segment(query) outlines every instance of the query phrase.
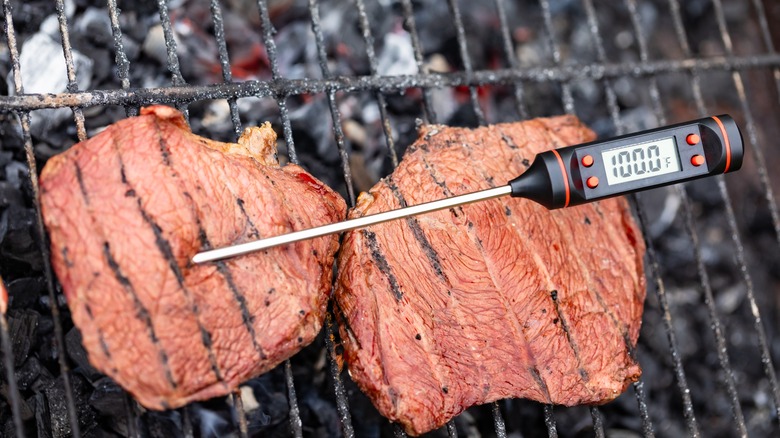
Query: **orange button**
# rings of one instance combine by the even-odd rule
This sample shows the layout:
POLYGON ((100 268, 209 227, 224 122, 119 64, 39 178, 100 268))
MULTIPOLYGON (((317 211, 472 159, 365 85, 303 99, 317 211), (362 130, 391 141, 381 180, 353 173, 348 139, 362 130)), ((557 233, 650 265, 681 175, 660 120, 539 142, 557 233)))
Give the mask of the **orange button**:
POLYGON ((587 187, 588 187, 592 189, 597 187, 599 183, 599 179, 595 176, 592 176, 587 178, 586 183, 587 187))
POLYGON ((583 157, 581 161, 583 165, 583 166, 588 167, 592 166, 594 162, 594 160, 592 156, 591 155, 587 155, 583 157))
POLYGON ((686 138, 686 142, 690 145, 695 145, 699 143, 700 142, 700 138, 699 135, 695 134, 689 134, 686 138))
POLYGON ((691 157, 691 164, 693 164, 695 166, 699 166, 705 163, 705 159, 703 156, 699 155, 693 155, 695 156, 691 157))

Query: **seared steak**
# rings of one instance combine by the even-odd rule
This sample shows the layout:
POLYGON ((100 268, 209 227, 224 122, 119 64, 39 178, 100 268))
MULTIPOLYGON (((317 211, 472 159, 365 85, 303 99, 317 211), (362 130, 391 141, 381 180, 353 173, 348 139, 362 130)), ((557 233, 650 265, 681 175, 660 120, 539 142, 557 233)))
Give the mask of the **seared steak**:
POLYGON ((53 264, 92 364, 133 394, 140 403, 151 409, 171 408, 231 392, 241 382, 269 370, 311 342, 320 329, 331 287, 333 257, 339 243, 336 236, 324 237, 221 262, 195 266, 189 260, 199 251, 342 220, 347 210, 342 198, 296 165, 280 166, 276 159, 276 136, 269 125, 246 130, 238 144, 219 143, 191 134, 180 112, 168 107, 158 106, 142 109, 141 116, 118 122, 90 139, 51 159, 41 173, 42 211, 50 235, 53 264))
MULTIPOLYGON (((563 405, 596 404, 612 400, 641 375, 632 354, 639 332, 645 289, 642 239, 623 198, 550 212, 534 202, 506 197, 349 232, 342 243, 335 295, 346 359, 351 375, 384 416, 403 425, 409 434, 419 434, 437 428, 470 406, 509 397, 519 397, 563 405)), ((394 173, 360 196, 352 218, 501 185, 523 172, 539 151, 593 140, 595 135, 572 116, 567 116, 472 129, 426 126, 394 173)))

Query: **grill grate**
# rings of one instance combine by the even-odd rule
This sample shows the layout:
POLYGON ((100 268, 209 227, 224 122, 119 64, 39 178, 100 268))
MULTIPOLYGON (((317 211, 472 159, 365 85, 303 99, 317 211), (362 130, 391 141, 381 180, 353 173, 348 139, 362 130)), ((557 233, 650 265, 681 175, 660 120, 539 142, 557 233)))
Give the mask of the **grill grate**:
MULTIPOLYGON (((679 0, 668 0, 668 7, 683 60, 651 60, 636 0, 624 0, 638 46, 639 61, 609 62, 593 0, 582 1, 597 62, 585 65, 567 65, 555 35, 554 16, 550 0, 540 0, 543 26, 550 48, 553 66, 522 67, 515 56, 504 0, 494 0, 506 69, 474 70, 459 0, 447 0, 455 27, 462 72, 434 73, 427 72, 411 0, 400 0, 403 21, 411 39, 418 74, 403 76, 380 76, 370 23, 363 0, 355 0, 360 29, 370 70, 370 76, 335 76, 330 72, 318 0, 307 0, 322 79, 285 79, 280 73, 276 43, 267 0, 257 0, 260 22, 272 80, 233 82, 220 1, 209 0, 223 84, 187 85, 182 73, 167 0, 156 1, 167 50, 167 66, 173 87, 133 89, 130 79, 131 66, 123 43, 116 0, 107 1, 116 57, 115 61, 121 90, 79 90, 64 0, 54 1, 67 73, 67 93, 41 95, 24 93, 10 0, 3 0, 4 24, 14 82, 15 97, 0 96, 0 109, 16 112, 21 125, 36 213, 36 228, 54 328, 54 338, 72 436, 81 436, 63 333, 63 328, 40 210, 37 171, 30 128, 30 110, 71 107, 79 141, 87 138, 84 109, 100 105, 125 105, 127 115, 136 115, 140 106, 156 102, 174 104, 187 115, 187 104, 207 99, 227 99, 234 135, 241 134, 238 98, 273 98, 277 104, 290 162, 298 163, 287 100, 292 96, 325 93, 349 204, 354 207, 356 194, 351 162, 343 131, 338 92, 371 91, 376 102, 391 166, 398 166, 399 157, 388 109, 388 95, 414 88, 421 90, 424 122, 437 123, 431 89, 466 86, 473 115, 481 126, 488 122, 480 103, 479 88, 485 85, 510 85, 518 118, 529 117, 524 83, 560 85, 563 112, 575 114, 576 97, 571 84, 584 80, 597 80, 604 89, 607 110, 618 135, 626 131, 614 82, 629 77, 648 83, 651 109, 660 125, 668 121, 657 79, 662 74, 683 74, 688 77, 695 107, 702 116, 708 113, 702 89, 702 75, 713 71, 730 73, 745 123, 746 131, 776 238, 780 244, 780 216, 743 78, 743 71, 772 70, 780 100, 780 56, 775 52, 766 11, 760 0, 752 1, 766 53, 742 57, 735 53, 722 0, 711 0, 725 56, 697 58, 689 43, 679 0)), ((693 202, 685 187, 677 186, 674 191, 681 201, 684 228, 693 250, 699 286, 702 291, 733 418, 734 433, 745 437, 749 431, 738 393, 736 373, 729 359, 727 326, 719 315, 708 270, 693 202)), ((717 177, 718 188, 735 253, 736 264, 745 287, 762 364, 772 398, 774 428, 780 415, 780 392, 771 353, 770 338, 765 329, 750 267, 725 177, 717 177)), ((661 312, 687 433, 694 437, 702 436, 675 328, 672 306, 654 241, 646 237, 649 266, 661 312)), ((349 438, 355 435, 345 383, 337 359, 334 323, 329 313, 324 327, 329 372, 333 384, 342 433, 349 438)), ((0 313, 0 336, 16 435, 23 436, 19 393, 14 377, 8 326, 5 316, 0 313)), ((284 364, 292 436, 303 437, 305 428, 299 407, 290 360, 284 364)), ((643 437, 655 436, 644 384, 641 380, 633 386, 643 437)), ((235 428, 240 437, 249 436, 246 413, 240 395, 234 394, 226 398, 235 411, 235 428)), ((140 407, 125 393, 129 436, 142 437, 140 407)), ((496 436, 508 436, 500 402, 490 406, 496 436)), ((559 436, 553 406, 543 406, 544 425, 550 438, 559 436)), ((593 432, 598 437, 606 436, 604 414, 594 406, 590 410, 593 432)), ((179 408, 183 436, 195 436, 190 407, 179 408)), ((641 194, 633 199, 645 236, 650 236, 647 214, 641 194)), ((451 438, 458 435, 455 421, 448 422, 446 432, 451 438)), ((401 429, 396 427, 394 436, 406 436, 401 429)))

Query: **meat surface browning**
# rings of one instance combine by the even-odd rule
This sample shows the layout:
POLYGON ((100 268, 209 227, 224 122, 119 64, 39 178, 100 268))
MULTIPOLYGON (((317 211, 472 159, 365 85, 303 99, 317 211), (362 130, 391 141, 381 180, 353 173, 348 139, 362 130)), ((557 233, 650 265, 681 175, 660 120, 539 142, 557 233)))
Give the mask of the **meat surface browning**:
POLYGON ((311 342, 320 330, 331 288, 332 266, 338 243, 337 236, 324 237, 221 262, 194 266, 190 258, 200 251, 342 220, 347 212, 343 199, 296 165, 280 166, 276 159, 276 136, 269 124, 246 130, 238 144, 215 142, 192 134, 178 110, 156 105, 142 110, 142 115, 113 124, 98 135, 51 159, 41 173, 42 213, 50 236, 53 265, 92 364, 133 394, 140 403, 151 409, 175 408, 192 401, 228 394, 241 382, 269 370, 311 342))
MULTIPOLYGON (((348 232, 342 244, 335 297, 346 361, 352 377, 382 414, 415 435, 440 427, 467 407, 513 396, 562 405, 597 404, 612 400, 642 373, 632 354, 639 333, 645 290, 643 267, 644 244, 624 199, 614 199, 551 212, 531 201, 506 197, 348 232)), ((593 140, 596 136, 572 116, 567 116, 472 129, 426 126, 394 173, 360 196, 352 218, 501 185, 525 171, 537 152, 593 140)))

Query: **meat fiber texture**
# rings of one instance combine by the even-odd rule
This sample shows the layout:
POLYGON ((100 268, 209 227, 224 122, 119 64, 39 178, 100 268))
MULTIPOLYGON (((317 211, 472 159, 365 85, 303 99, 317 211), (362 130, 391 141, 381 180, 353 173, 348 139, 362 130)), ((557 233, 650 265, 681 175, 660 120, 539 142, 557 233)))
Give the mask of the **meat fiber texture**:
POLYGON ((143 109, 140 116, 117 122, 92 138, 49 160, 40 177, 43 217, 50 236, 53 266, 61 283, 75 324, 80 329, 90 362, 125 388, 145 407, 153 409, 175 408, 194 401, 228 394, 242 382, 269 370, 311 342, 320 330, 331 290, 332 266, 339 239, 332 235, 214 263, 193 266, 190 258, 201 251, 345 219, 345 200, 296 165, 279 166, 276 157, 276 136, 269 124, 246 130, 237 144, 215 142, 192 134, 178 111, 162 105, 143 109))
MULTIPOLYGON (((644 244, 626 203, 622 197, 551 212, 529 200, 505 197, 352 231, 345 236, 338 262, 339 272, 335 296, 346 360, 352 377, 384 416, 402 425, 408 434, 417 435, 441 426, 469 406, 515 397, 562 405, 599 404, 614 399, 642 374, 632 354, 640 328, 645 286, 643 267, 644 244)), ((426 126, 394 172, 358 199, 352 218, 502 185, 523 172, 538 152, 593 140, 596 136, 572 115, 472 129, 426 126)))

